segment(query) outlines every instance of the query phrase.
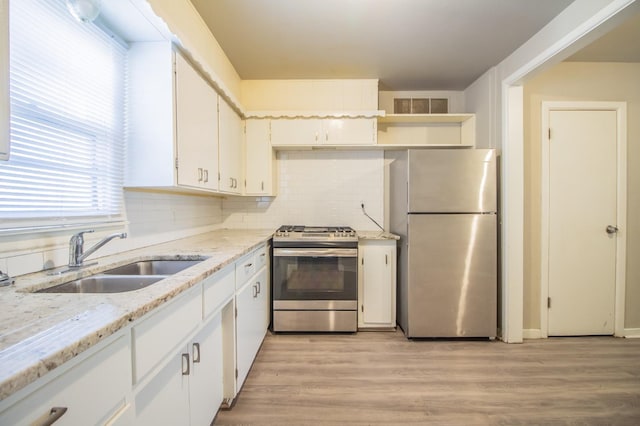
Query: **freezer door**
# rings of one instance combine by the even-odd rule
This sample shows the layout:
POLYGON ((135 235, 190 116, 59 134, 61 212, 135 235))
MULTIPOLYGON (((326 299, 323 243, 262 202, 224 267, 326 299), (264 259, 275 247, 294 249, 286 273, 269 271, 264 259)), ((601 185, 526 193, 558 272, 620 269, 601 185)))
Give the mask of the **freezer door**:
POLYGON ((408 212, 431 212, 438 213, 461 212, 497 212, 496 191, 496 177, 497 173, 495 151, 488 149, 440 149, 436 150, 409 150, 408 183, 408 212))
POLYGON ((411 214, 409 218, 407 292, 408 323, 404 329, 408 337, 495 337, 497 317, 497 228, 496 214, 411 214))

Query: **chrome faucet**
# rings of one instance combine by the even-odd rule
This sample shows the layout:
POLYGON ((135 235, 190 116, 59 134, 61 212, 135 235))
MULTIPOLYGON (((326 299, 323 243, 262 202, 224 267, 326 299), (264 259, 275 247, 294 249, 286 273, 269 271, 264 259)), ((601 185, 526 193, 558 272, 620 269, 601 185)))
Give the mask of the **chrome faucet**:
POLYGON ((5 273, 0 270, 0 287, 12 285, 13 284, 15 280, 5 273))
POLYGON ((70 239, 69 248, 69 268, 77 268, 83 266, 83 261, 85 259, 114 238, 127 238, 127 233, 115 233, 106 237, 84 252, 84 241, 83 234, 94 232, 94 230, 89 230, 74 234, 70 239))

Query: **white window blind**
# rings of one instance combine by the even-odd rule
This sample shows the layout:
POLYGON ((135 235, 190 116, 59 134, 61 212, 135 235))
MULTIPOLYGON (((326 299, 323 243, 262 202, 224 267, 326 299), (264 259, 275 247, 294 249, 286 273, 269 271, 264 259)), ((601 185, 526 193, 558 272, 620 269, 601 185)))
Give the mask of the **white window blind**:
POLYGON ((11 109, 10 126, 11 148, 10 161, 0 163, 0 228, 44 226, 60 223, 110 222, 119 220, 122 213, 123 152, 126 126, 125 122, 126 46, 94 23, 82 23, 74 19, 67 9, 63 0, 19 0, 10 2, 10 89, 11 109))

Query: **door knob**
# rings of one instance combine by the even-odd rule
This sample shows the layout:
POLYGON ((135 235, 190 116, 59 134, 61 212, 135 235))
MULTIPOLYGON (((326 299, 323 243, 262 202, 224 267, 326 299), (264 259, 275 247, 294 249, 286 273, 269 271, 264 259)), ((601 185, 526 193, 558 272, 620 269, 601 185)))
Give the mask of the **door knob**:
POLYGON ((610 225, 609 224, 606 228, 607 235, 608 234, 613 234, 617 233, 619 229, 617 227, 610 225))

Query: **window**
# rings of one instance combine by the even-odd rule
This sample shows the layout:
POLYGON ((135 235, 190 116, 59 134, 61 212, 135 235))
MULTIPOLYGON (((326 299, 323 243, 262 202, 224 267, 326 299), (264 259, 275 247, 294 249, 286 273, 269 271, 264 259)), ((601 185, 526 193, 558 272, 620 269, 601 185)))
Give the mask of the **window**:
POLYGON ((70 14, 62 0, 21 0, 10 2, 10 95, 11 105, 10 128, 11 148, 10 161, 0 163, 0 219, 5 229, 52 225, 121 221, 125 129, 126 46, 95 23, 80 23, 70 14))

